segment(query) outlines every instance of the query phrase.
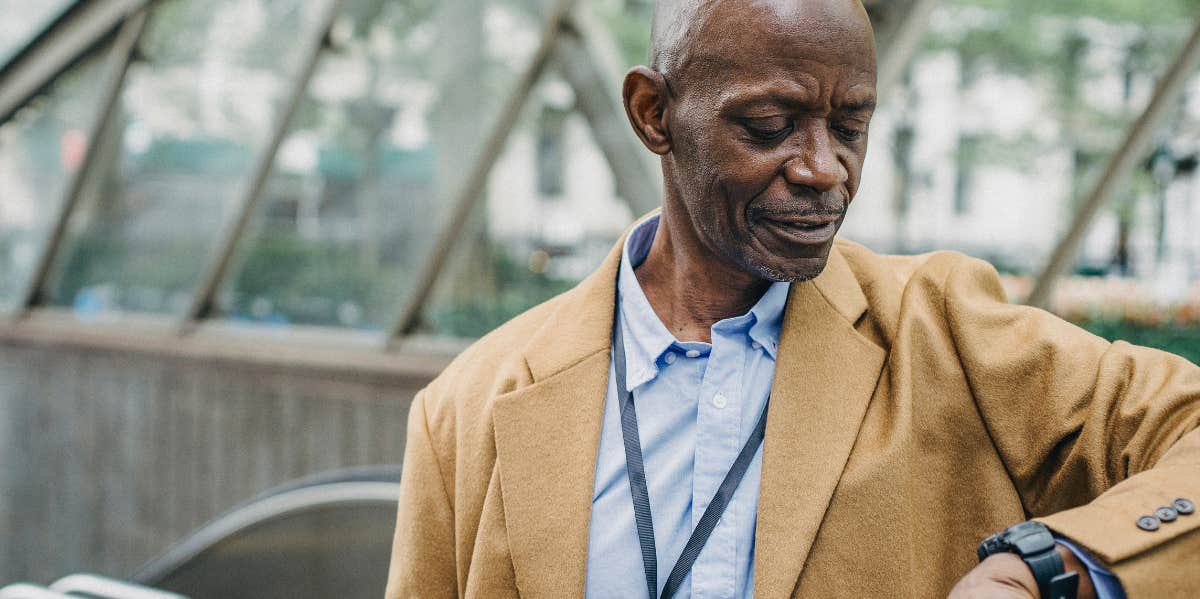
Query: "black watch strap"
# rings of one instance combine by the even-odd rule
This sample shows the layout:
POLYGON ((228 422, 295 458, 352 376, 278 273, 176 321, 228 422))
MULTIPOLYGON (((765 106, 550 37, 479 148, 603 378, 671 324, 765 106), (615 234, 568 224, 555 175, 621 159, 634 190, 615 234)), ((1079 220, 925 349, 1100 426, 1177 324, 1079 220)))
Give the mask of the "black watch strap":
POLYGON ((1031 570, 1039 587, 1039 591, 1041 599, 1076 599, 1078 583, 1077 574, 1065 572, 1065 568, 1061 557, 1054 547, 1035 555, 1021 556, 1031 570))
POLYGON ((1078 575, 1073 572, 1066 572, 1064 563, 1056 548, 1056 542, 1051 532, 1042 523, 1031 521, 1018 524, 983 541, 977 550, 980 560, 997 553, 1008 552, 1017 554, 1029 567, 1037 583, 1041 599, 1076 599, 1078 587, 1078 575))

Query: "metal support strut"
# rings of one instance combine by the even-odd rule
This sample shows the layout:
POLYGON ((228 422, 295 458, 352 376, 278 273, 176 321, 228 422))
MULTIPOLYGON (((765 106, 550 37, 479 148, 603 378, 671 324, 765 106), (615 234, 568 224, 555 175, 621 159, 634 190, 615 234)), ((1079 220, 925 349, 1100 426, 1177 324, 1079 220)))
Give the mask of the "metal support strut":
POLYGON ((497 120, 489 132, 482 150, 469 172, 464 184, 454 196, 450 212, 439 231, 434 244, 420 270, 415 285, 403 305, 399 315, 388 330, 388 345, 393 348, 398 337, 411 333, 418 323, 420 315, 449 256, 458 240, 475 206, 481 201, 489 173, 500 156, 524 106, 537 82, 545 71, 551 56, 563 32, 566 21, 577 0, 559 0, 550 14, 542 32, 540 45, 517 82, 497 120))
POLYGON ((47 283, 51 268, 63 245, 70 220, 80 201, 84 187, 96 168, 101 142, 109 134, 129 66, 133 58, 138 40, 145 26, 147 16, 146 9, 141 9, 128 18, 121 27, 109 52, 105 86, 100 95, 100 106, 87 137, 87 150, 80 166, 72 178, 54 219, 45 244, 36 260, 33 271, 23 291, 14 316, 19 319, 42 300, 43 291, 47 283))
POLYGON ((1189 77, 1200 61, 1200 18, 1198 18, 1189 37, 1174 62, 1160 81, 1150 101, 1143 112, 1129 130, 1119 149, 1111 157, 1103 173, 1077 210, 1069 228, 1057 245, 1043 270, 1038 276, 1026 304, 1044 308, 1049 307, 1054 286, 1057 279, 1073 261, 1079 245, 1097 213, 1118 189, 1137 163, 1143 158, 1153 136, 1159 129, 1184 90, 1189 77))
POLYGON ((181 334, 186 334, 194 330, 196 323, 207 316, 212 308, 215 297, 223 281, 239 242, 244 235, 269 176, 276 156, 297 110, 303 100, 326 40, 344 0, 332 0, 307 50, 304 61, 294 75, 284 104, 278 113, 270 131, 267 143, 257 157, 253 170, 233 213, 220 232, 219 240, 214 252, 204 270, 180 328, 181 334))

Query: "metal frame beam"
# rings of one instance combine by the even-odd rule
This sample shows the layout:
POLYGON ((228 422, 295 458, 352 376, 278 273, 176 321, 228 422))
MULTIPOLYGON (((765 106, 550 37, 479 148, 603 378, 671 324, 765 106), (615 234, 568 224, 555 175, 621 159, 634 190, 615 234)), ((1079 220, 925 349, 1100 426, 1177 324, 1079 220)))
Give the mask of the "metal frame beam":
POLYGON ((0 124, 6 122, 15 112, 43 90, 61 74, 112 34, 136 12, 148 6, 153 0, 89 0, 77 3, 52 22, 27 45, 0 68, 0 124))
POLYGON ((596 142, 613 172, 617 194, 628 202, 635 216, 647 213, 661 205, 661 179, 651 167, 653 162, 645 158, 648 153, 637 140, 628 123, 622 103, 620 89, 611 85, 620 76, 601 60, 596 47, 596 37, 603 34, 577 11, 568 21, 569 25, 555 51, 561 74, 575 92, 576 108, 587 121, 596 142))
POLYGON ((176 336, 176 319, 152 313, 122 313, 119 318, 82 321, 68 309, 45 307, 37 310, 24 320, 13 323, 0 322, 0 354, 12 347, 58 348, 171 358, 208 363, 226 363, 269 372, 306 372, 328 381, 375 381, 383 383, 423 386, 468 345, 464 339, 421 337, 408 339, 401 353, 380 352, 378 333, 327 327, 290 326, 283 330, 266 325, 229 321, 207 321, 195 334, 184 337, 176 336))
POLYGON ((1057 244, 1044 268, 1038 276, 1026 304, 1044 308, 1050 307, 1052 293, 1057 279, 1074 260, 1079 246, 1098 212, 1118 190, 1131 171, 1144 157, 1153 137, 1159 130, 1184 91, 1190 75, 1200 63, 1200 18, 1197 18, 1189 37, 1173 63, 1159 82, 1151 99, 1142 113, 1129 129, 1121 145, 1111 157, 1105 169, 1075 213, 1068 229, 1057 244))
POLYGON ((894 86, 901 81, 904 72, 920 48, 930 25, 930 17, 941 0, 911 0, 906 7, 894 2, 886 8, 893 11, 887 19, 880 23, 877 31, 878 55, 877 82, 877 96, 881 98, 886 97, 894 86))
POLYGON ((398 316, 387 331, 388 348, 395 348, 398 337, 410 334, 414 329, 449 256, 454 248, 474 208, 480 203, 491 170, 500 156, 534 87, 546 69, 552 54, 566 28, 567 20, 577 0, 557 0, 546 21, 541 36, 539 46, 515 85, 497 119, 488 133, 480 153, 471 167, 462 187, 454 194, 449 213, 438 232, 436 240, 420 270, 414 286, 402 306, 398 316))
POLYGON ((249 179, 233 212, 219 234, 219 241, 204 270, 180 328, 180 334, 186 334, 194 330, 196 322, 206 317, 211 311, 215 297, 225 277, 239 243, 246 232, 271 171, 277 154, 297 110, 304 98, 335 20, 343 4, 343 0, 331 0, 313 39, 307 49, 304 60, 294 75, 286 100, 271 126, 267 144, 258 155, 249 179))
POLYGON ((123 23, 109 52, 106 77, 100 96, 100 106, 87 136, 87 151, 79 168, 72 178, 54 219, 45 243, 35 263, 34 269, 19 299, 15 316, 19 319, 40 302, 52 267, 62 247, 70 220, 79 205, 83 189, 93 174, 98 162, 102 141, 110 134, 114 116, 129 66, 133 58, 138 40, 145 27, 147 10, 142 8, 123 23))

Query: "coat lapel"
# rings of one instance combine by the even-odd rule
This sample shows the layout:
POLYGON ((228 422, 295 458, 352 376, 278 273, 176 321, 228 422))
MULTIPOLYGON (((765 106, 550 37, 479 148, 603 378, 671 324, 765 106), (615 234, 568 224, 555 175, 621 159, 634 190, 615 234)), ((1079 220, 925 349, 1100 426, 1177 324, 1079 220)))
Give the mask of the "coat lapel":
POLYGON ((524 598, 582 597, 585 591, 586 559, 595 463, 598 450, 610 364, 611 337, 617 274, 623 237, 599 269, 564 297, 523 349, 534 383, 496 398, 493 420, 506 525, 518 588, 524 598))
MULTIPOLYGON (((523 349, 534 383, 497 397, 493 419, 505 517, 517 583, 523 597, 582 597, 585 593, 588 534, 595 467, 610 365, 611 332, 622 237, 597 271, 564 297, 523 349)), ((845 259, 835 247, 823 275, 811 282, 792 285, 786 310, 766 432, 756 542, 755 597, 788 598, 797 581, 858 432, 884 360, 884 351, 861 336, 852 325, 866 310, 867 302, 845 259)))
POLYGON ((777 599, 791 596, 853 446, 884 361, 885 351, 858 334, 853 325, 867 308, 866 298, 845 259, 835 246, 824 272, 815 280, 792 285, 784 319, 765 436, 759 509, 756 533, 755 597, 777 599))

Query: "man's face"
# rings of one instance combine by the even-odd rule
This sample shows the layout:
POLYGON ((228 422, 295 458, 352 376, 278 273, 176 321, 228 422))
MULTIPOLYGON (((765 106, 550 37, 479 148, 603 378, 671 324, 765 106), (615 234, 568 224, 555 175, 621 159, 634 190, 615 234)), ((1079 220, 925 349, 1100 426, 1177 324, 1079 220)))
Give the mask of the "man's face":
POLYGON ((766 279, 792 281, 814 278, 824 267, 835 236, 857 189, 867 146, 867 131, 875 101, 875 59, 872 34, 856 2, 722 2, 703 23, 690 46, 689 58, 667 81, 672 93, 666 112, 671 139, 665 172, 679 191, 679 201, 702 245, 721 258, 766 279))

